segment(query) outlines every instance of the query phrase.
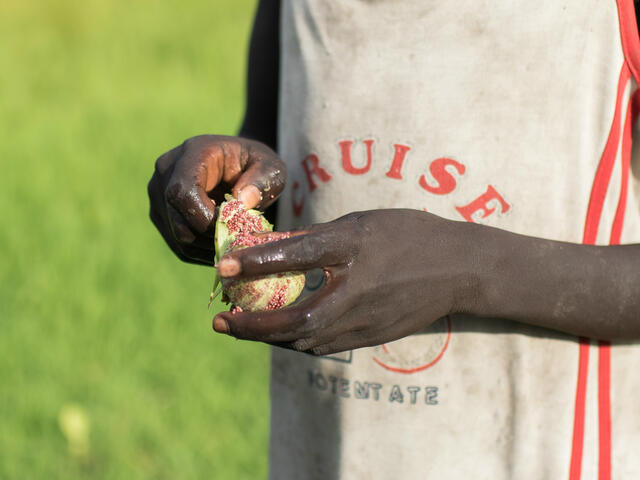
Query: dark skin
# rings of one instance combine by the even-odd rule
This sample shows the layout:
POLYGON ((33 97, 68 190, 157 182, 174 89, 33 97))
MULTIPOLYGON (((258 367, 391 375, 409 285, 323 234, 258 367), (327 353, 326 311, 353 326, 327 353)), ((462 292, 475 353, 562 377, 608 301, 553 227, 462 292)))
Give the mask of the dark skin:
MULTIPOLYGON (((214 330, 239 338, 263 342, 320 355, 385 343, 417 332, 445 315, 459 313, 506 319, 591 338, 632 341, 640 338, 640 245, 594 246, 571 244, 518 235, 490 227, 447 220, 423 211, 394 209, 357 212, 328 223, 306 227, 287 239, 229 253, 219 261, 219 275, 229 278, 250 278, 278 272, 323 268, 326 278, 325 287, 300 303, 277 311, 221 313, 214 318, 214 330)), ((213 228, 216 204, 228 190, 251 208, 268 208, 285 186, 286 168, 273 149, 277 137, 278 34, 279 1, 262 0, 257 12, 250 49, 247 111, 240 137, 201 136, 192 138, 159 158, 149 186, 151 218, 170 247, 182 260, 211 265, 213 260, 213 228)))

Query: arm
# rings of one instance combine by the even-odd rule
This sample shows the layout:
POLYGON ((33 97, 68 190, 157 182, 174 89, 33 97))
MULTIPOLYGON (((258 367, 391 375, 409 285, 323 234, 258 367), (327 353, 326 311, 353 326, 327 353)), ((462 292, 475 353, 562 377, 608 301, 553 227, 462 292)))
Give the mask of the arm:
POLYGON ((640 339, 640 245, 601 247, 570 244, 517 235, 494 228, 448 221, 420 212, 392 210, 354 214, 324 225, 313 227, 304 235, 231 254, 220 265, 220 274, 232 277, 254 276, 281 271, 325 268, 327 285, 312 298, 286 310, 253 314, 219 315, 214 321, 215 330, 239 337, 277 343, 287 347, 321 354, 381 343, 411 334, 446 314, 459 313, 508 319, 578 335, 606 339, 640 339), (389 234, 395 230, 402 235, 389 234))
POLYGON ((605 247, 578 245, 527 237, 480 225, 447 220, 424 212, 398 209, 358 212, 326 224, 316 225, 291 238, 233 252, 222 258, 219 268, 221 276, 231 278, 256 276, 283 271, 323 268, 326 273, 326 284, 320 291, 296 305, 280 310, 255 313, 221 313, 214 320, 214 330, 242 338, 265 341, 290 348, 323 354, 384 343, 415 333, 445 315, 459 313, 512 320, 593 338, 640 340, 640 245, 605 247))
MULTIPOLYGON (((247 106, 244 121, 238 136, 259 141, 267 145, 275 151, 277 147, 277 140, 279 89, 280 26, 280 0, 261 0, 258 6, 250 42, 247 87, 247 106)), ((265 211, 265 216, 272 224, 276 223, 277 208, 271 204, 265 211)))
POLYGON ((261 0, 258 6, 250 42, 247 87, 247 104, 244 121, 240 131, 239 136, 259 141, 275 150, 277 141, 278 105, 279 75, 279 54, 280 0, 261 0))
POLYGON ((509 319, 583 336, 602 339, 629 340, 640 340, 640 245, 608 246, 591 246, 552 241, 518 235, 492 228, 476 226, 479 242, 475 247, 479 257, 482 290, 474 309, 476 315, 509 319))

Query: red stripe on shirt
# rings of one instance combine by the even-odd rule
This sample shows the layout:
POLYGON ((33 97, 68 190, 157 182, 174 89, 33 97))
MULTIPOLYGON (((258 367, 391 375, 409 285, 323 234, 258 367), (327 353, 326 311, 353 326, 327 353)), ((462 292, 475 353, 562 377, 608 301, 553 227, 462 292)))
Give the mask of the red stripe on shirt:
MULTIPOLYGON (((610 391, 611 361, 610 342, 602 341, 599 344, 599 363, 598 380, 599 384, 598 401, 599 423, 599 462, 598 466, 599 480, 611 480, 611 412, 610 391)), ((629 172, 631 167, 631 157, 633 134, 633 129, 640 110, 640 90, 636 90, 631 97, 628 104, 623 132, 621 150, 621 185, 618 203, 611 231, 610 245, 616 245, 620 243, 626 209, 628 189, 629 172)))
POLYGON ((598 349, 599 356, 598 377, 598 417, 599 445, 598 480, 611 480, 611 415, 610 392, 610 376, 611 372, 610 361, 610 343, 606 341, 600 341, 598 349))
MULTIPOLYGON (((598 395, 599 457, 598 470, 599 480, 611 480, 611 407, 610 394, 611 358, 610 343, 602 340, 599 345, 598 395)), ((621 148, 621 184, 619 198, 610 236, 610 245, 619 244, 623 228, 628 189, 628 181, 632 143, 633 129, 638 113, 640 98, 637 89, 630 99, 627 108, 621 148)), ((637 20, 633 0, 616 0, 617 4, 622 46, 625 59, 624 70, 626 64, 637 82, 640 82, 640 40, 638 34, 637 20)), ((619 116, 619 100, 621 93, 621 88, 619 79, 618 92, 618 97, 615 116, 619 116)), ((594 233, 590 231, 588 239, 594 241, 597 234, 597 224, 594 233)), ((585 226, 585 238, 588 232, 585 226)), ((587 223, 591 220, 588 215, 587 223)), ((601 214, 602 205, 599 209, 601 214)), ((597 217, 598 224, 600 215, 597 217)), ((591 222, 595 221, 594 217, 591 222)))
POLYGON ((569 480, 579 480, 581 475, 582 457, 583 452, 584 434, 585 406, 589 354, 589 339, 581 337, 579 341, 578 373, 574 413, 574 420, 572 444, 572 449, 570 465, 569 480))
MULTIPOLYGON (((583 236, 583 244, 595 244, 597 236, 606 194, 610 183, 620 140, 620 129, 622 102, 625 89, 631 75, 631 71, 625 60, 622 66, 619 75, 614 113, 607 141, 600 161, 595 174, 588 205, 583 236)), ((574 414, 574 421, 570 463, 569 480, 580 480, 583 454, 586 395, 589 354, 589 340, 581 337, 579 341, 578 370, 574 414)), ((599 463, 601 475, 610 475, 611 440, 610 405, 609 399, 610 371, 609 350, 601 345, 599 351, 599 450, 600 454, 599 463)))
POLYGON ((585 223, 583 239, 583 243, 588 244, 595 244, 600 220, 605 199, 617 153, 620 135, 620 122, 622 102, 625 87, 630 77, 630 71, 626 63, 623 63, 619 76, 614 114, 609 134, 601 159, 596 172, 592 187, 585 223))
POLYGON ((640 90, 636 90, 631 97, 628 104, 623 133, 621 149, 621 159, 622 161, 620 193, 616 212, 611 231, 610 242, 611 245, 616 245, 620 243, 626 208, 628 188, 629 173, 631 166, 631 157, 633 134, 633 128, 637 119, 640 108, 640 90))
POLYGON ((621 41, 625 58, 632 72, 636 82, 640 83, 640 40, 638 35, 638 31, 635 8, 633 0, 616 0, 618 11, 618 17, 621 36, 621 41))

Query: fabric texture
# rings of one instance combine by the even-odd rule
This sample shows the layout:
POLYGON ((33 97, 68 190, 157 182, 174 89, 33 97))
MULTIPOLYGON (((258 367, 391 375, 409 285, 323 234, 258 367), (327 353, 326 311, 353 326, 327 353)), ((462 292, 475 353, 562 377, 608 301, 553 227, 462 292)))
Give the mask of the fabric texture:
MULTIPOLYGON (((634 19, 632 1, 479 1, 441 2, 418 0, 284 0, 282 5, 279 152, 289 167, 288 185, 279 202, 279 229, 331 220, 352 211, 397 207, 424 210, 452 220, 471 221, 523 234, 577 243, 611 244, 640 242, 640 160, 631 143, 638 106, 634 19)), ((270 479, 351 479, 426 478, 455 479, 640 478, 640 421, 636 397, 640 382, 632 367, 640 364, 640 347, 587 340, 503 320, 452 316, 417 334, 389 344, 319 358, 275 348, 272 353, 270 479)))

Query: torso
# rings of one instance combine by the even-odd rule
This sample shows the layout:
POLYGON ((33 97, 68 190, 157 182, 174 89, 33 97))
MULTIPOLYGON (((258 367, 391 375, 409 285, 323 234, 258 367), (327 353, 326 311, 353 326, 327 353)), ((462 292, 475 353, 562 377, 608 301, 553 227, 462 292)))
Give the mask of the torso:
MULTIPOLYGON (((455 220, 476 222, 528 235, 579 243, 634 243, 640 241, 640 159, 631 154, 630 143, 634 112, 630 99, 636 88, 633 58, 626 59, 620 36, 637 43, 624 26, 634 22, 627 3, 610 1, 530 2, 465 1, 453 3, 426 1, 284 0, 282 8, 282 60, 279 152, 289 165, 289 181, 279 207, 280 228, 327 221, 352 211, 394 207, 421 209, 455 220)), ((612 467, 614 479, 640 475, 640 462, 632 449, 640 429, 632 394, 637 384, 627 371, 640 360, 640 350, 634 346, 604 346, 572 337, 501 320, 455 316, 441 320, 423 332, 393 343, 321 358, 275 349, 272 362, 271 478, 306 478, 548 478, 595 478, 612 467)))

